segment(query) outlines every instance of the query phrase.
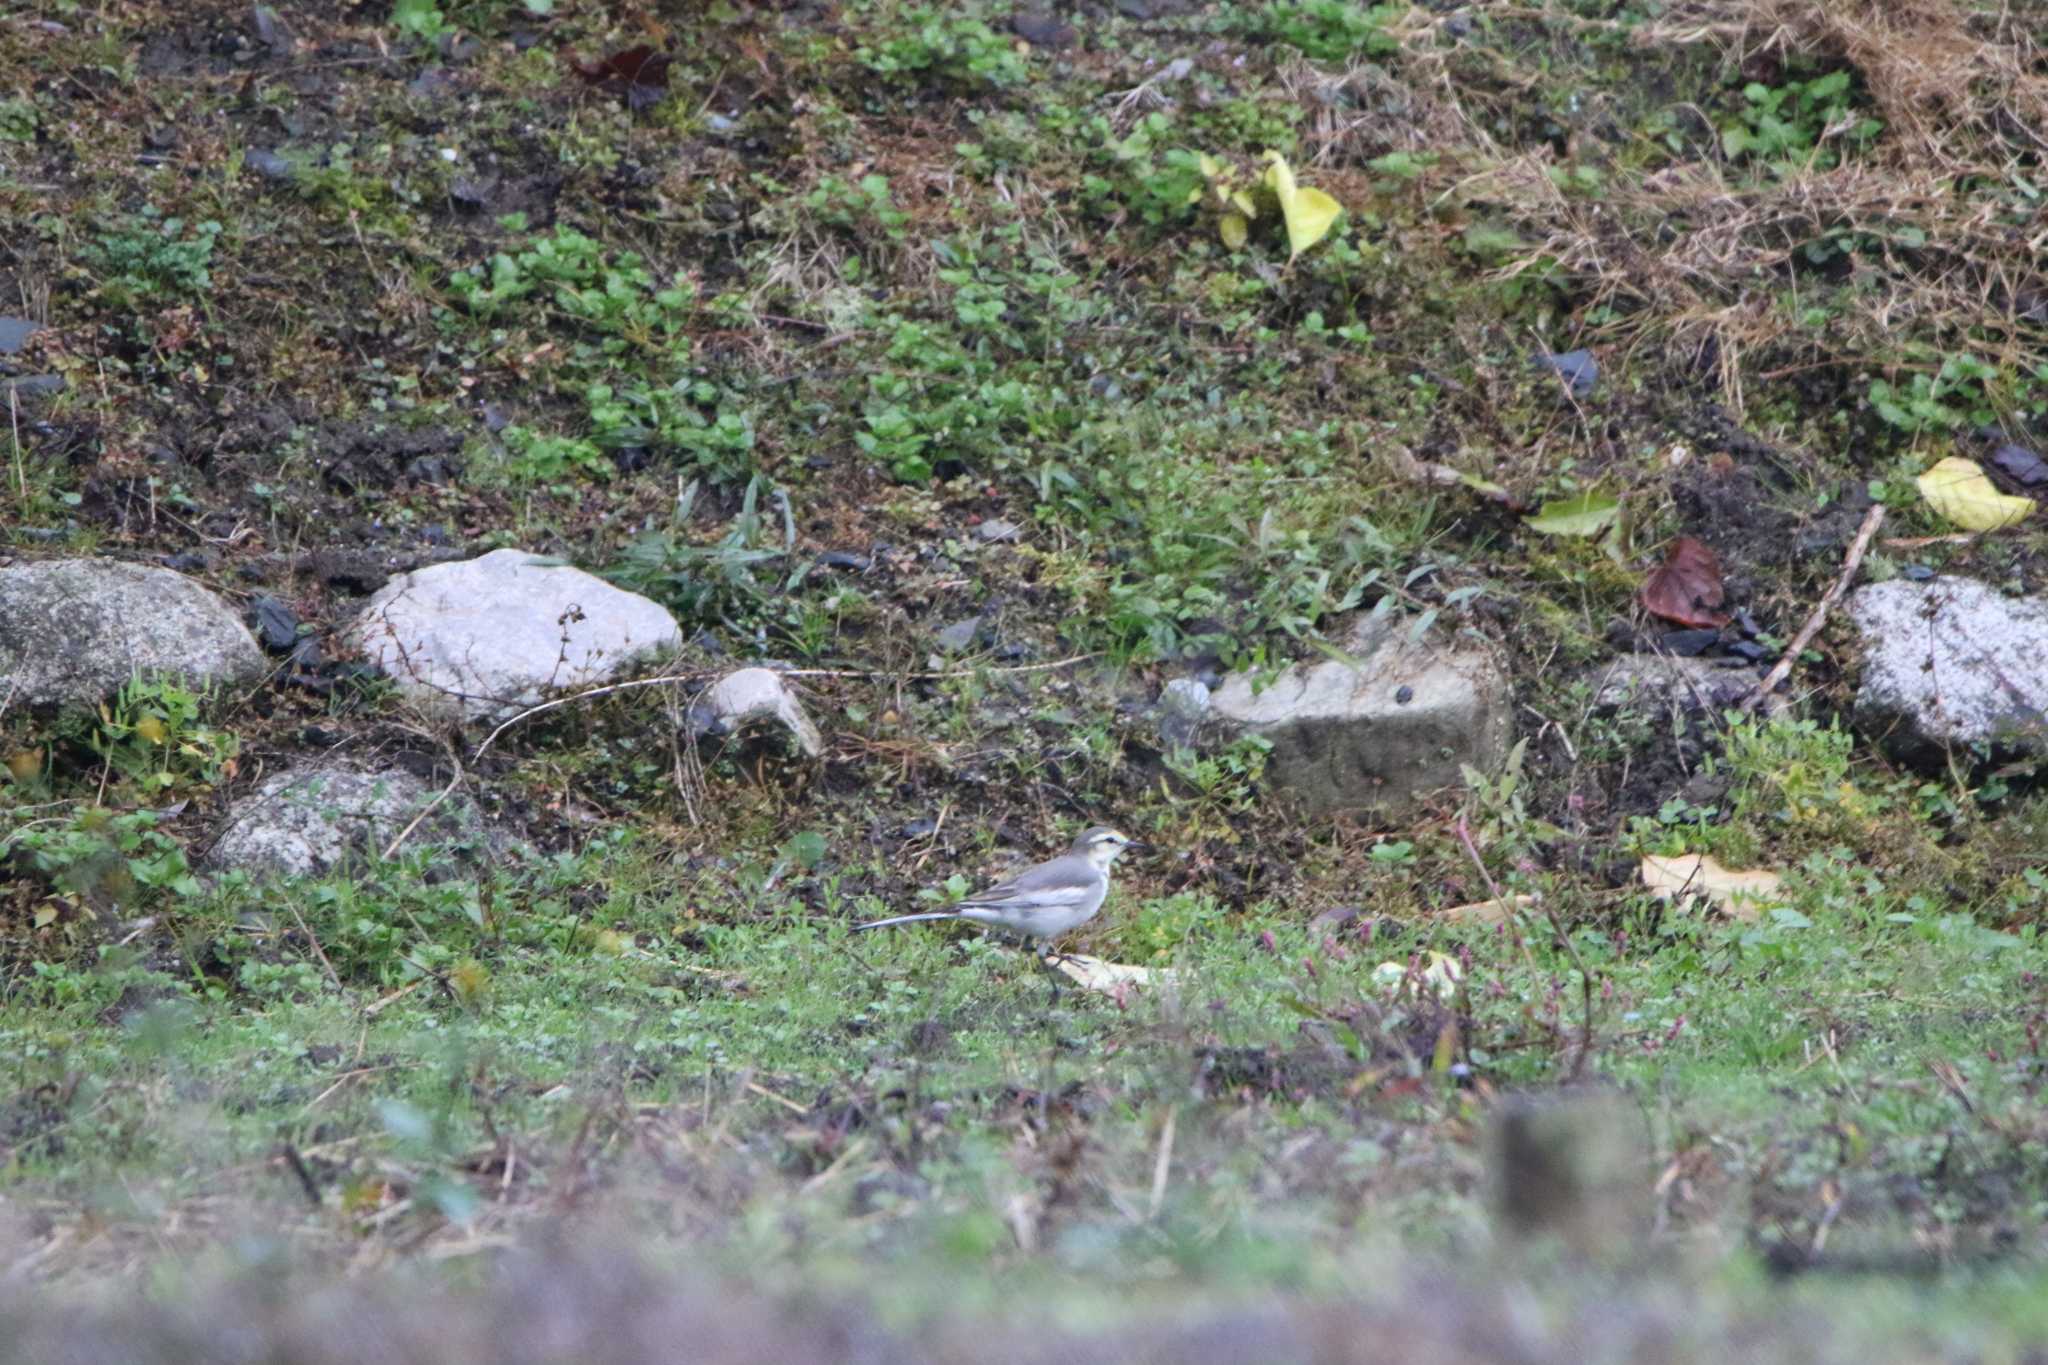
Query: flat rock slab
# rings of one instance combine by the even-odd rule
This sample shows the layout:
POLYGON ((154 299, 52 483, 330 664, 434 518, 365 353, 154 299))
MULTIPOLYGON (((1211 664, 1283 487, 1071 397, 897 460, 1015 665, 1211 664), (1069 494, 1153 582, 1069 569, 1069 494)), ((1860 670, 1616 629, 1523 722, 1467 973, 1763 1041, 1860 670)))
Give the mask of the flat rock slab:
POLYGON ((262 678, 269 667, 262 652, 233 607, 200 583, 168 569, 103 559, 67 559, 0 567, 0 698, 23 706, 92 705, 114 694, 135 675, 174 677, 196 687, 248 684, 262 678))
MULTIPOLYGON (((226 825, 206 860, 211 867, 244 871, 258 878, 311 876, 374 860, 432 802, 438 791, 421 779, 399 769, 369 771, 330 763, 288 769, 271 777, 231 807, 226 825)), ((473 805, 458 795, 442 803, 409 838, 420 843, 482 842, 482 822, 473 805)))
POLYGON ((680 643, 680 630, 672 615, 658 604, 579 570, 519 550, 501 549, 472 560, 435 565, 396 577, 373 595, 352 627, 354 640, 370 664, 391 677, 408 698, 430 713, 461 720, 500 720, 542 700, 548 693, 611 681, 640 660, 680 643))
POLYGON ((1289 668, 1263 690, 1254 690, 1252 675, 1231 674, 1215 689, 1211 704, 1216 718, 1237 732, 1259 734, 1271 743, 1266 776, 1313 813, 1401 810, 1428 793, 1460 784, 1463 764, 1490 773, 1503 760, 1512 737, 1510 688, 1506 674, 1489 648, 1416 643, 1389 629, 1355 641, 1349 661, 1334 659, 1289 668))
POLYGON ((2048 601, 2007 597, 1985 584, 1968 578, 1942 577, 1922 582, 1897 579, 1860 588, 1848 600, 1848 615, 1860 633, 1866 657, 1855 706, 1858 722, 1907 758, 1933 759, 1949 748, 1982 745, 2037 753, 2048 752, 2048 601))

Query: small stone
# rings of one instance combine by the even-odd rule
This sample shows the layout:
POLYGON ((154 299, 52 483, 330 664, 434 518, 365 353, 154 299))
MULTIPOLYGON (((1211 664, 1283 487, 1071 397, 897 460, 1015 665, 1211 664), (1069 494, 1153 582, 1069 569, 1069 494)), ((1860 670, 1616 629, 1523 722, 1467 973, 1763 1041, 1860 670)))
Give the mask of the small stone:
POLYGON ((1539 356, 1536 362, 1542 367, 1550 370, 1564 380, 1573 398, 1587 398, 1598 384, 1599 368, 1597 360, 1589 350, 1575 350, 1563 353, 1546 353, 1539 356))
POLYGON ((1162 742, 1169 748, 1187 748, 1194 744, 1201 726, 1211 713, 1213 697, 1212 689, 1198 678, 1177 678, 1166 683, 1160 694, 1158 731, 1162 742))
POLYGON ((982 627, 982 621, 978 615, 951 624, 936 633, 935 640, 939 647, 947 653, 963 653, 974 647, 982 627))
POLYGON ((707 689, 689 708, 686 724, 693 738, 731 735, 764 720, 779 724, 789 731, 804 754, 815 758, 824 752, 822 736, 782 676, 768 668, 752 667, 729 673, 707 689))
POLYGON ((864 573, 870 568, 870 560, 852 552, 832 550, 823 552, 818 556, 817 563, 819 567, 841 572, 864 573))
POLYGON ((290 181, 294 175, 294 165, 289 159, 273 151, 264 149, 250 149, 244 153, 243 165, 263 178, 276 181, 290 181))
POLYGON ((293 44, 293 36, 289 28, 283 23, 275 9, 268 5, 259 4, 251 7, 251 26, 259 42, 275 50, 289 49, 293 44))
POLYGON ((273 653, 284 653, 292 649, 298 639, 298 620, 295 614, 277 598, 267 595, 259 595, 251 603, 257 622, 257 635, 264 648, 273 653))
POLYGON ((9 399, 24 400, 36 398, 52 397, 62 392, 67 384, 63 376, 52 374, 36 374, 0 381, 0 400, 9 399))
MULTIPOLYGON (((1625 712, 1652 718, 1691 716, 1709 720, 1743 701, 1755 688, 1753 674, 1732 675, 1699 658, 1627 654, 1587 672, 1595 709, 1605 713, 1625 712)), ((1784 710, 1785 699, 1775 695, 1765 698, 1762 704, 1768 714, 1784 710)))
POLYGON ((1407 705, 1414 699, 1414 690, 1412 686, 1404 685, 1396 690, 1394 699, 1397 705, 1407 705))
POLYGON ((1720 640, 1720 631, 1712 629, 1688 629, 1668 632, 1661 637, 1659 648, 1664 652, 1681 657, 1693 657, 1703 654, 1720 640))
POLYGON ((1016 540, 1021 534, 1021 528, 1015 523, 998 518, 991 518, 980 523, 974 528, 973 535, 984 544, 1002 543, 1016 540))
POLYGON ((1011 27, 1015 33, 1033 46, 1053 50, 1065 49, 1076 40, 1075 30, 1047 13, 1023 12, 1012 16, 1011 27))
POLYGON ((1934 569, 1924 564, 1912 564, 1903 567, 1900 571, 1902 577, 1910 581, 1919 582, 1926 582, 1936 578, 1936 573, 1934 569))
POLYGON ((30 319, 11 316, 0 316, 0 355, 11 355, 20 352, 30 338, 42 329, 41 325, 30 319))

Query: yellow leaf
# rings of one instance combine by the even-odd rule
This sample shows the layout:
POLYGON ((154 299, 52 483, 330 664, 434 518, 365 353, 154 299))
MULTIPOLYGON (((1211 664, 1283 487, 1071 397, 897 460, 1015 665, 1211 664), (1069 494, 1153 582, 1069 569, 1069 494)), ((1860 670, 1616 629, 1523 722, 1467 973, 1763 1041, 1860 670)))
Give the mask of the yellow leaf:
POLYGON ((55 923, 59 916, 59 909, 53 904, 46 903, 36 908, 33 917, 33 924, 36 929, 44 929, 55 923))
POLYGON ((1255 202, 1250 193, 1244 190, 1238 190, 1231 193, 1228 203, 1247 220, 1255 220, 1257 215, 1255 202))
POLYGON ((7 768, 16 782, 26 783, 32 781, 41 774, 42 751, 38 749, 27 749, 14 752, 7 758, 7 768))
POLYGON ((1268 152, 1269 165, 1266 179, 1279 204, 1290 242, 1290 259, 1313 246, 1325 236, 1343 209, 1341 205, 1325 192, 1311 188, 1299 187, 1287 162, 1277 152, 1268 152))
POLYGON ((164 721, 159 717, 152 715, 142 715, 135 723, 135 731, 143 739, 151 744, 163 744, 168 737, 168 731, 164 721))
POLYGON ((1439 912, 1439 917, 1454 922, 1493 924, 1506 922, 1519 910, 1536 906, 1539 902, 1539 897, 1525 894, 1498 898, 1451 907, 1439 912))
POLYGON ((1977 463, 1961 457, 1946 457, 1917 478, 1916 483, 1925 501, 1949 522, 1971 532, 1989 532, 2016 524, 2035 511, 2035 500, 2000 493, 1977 463))
POLYGON ((1206 153, 1198 154, 1198 166, 1205 177, 1213 181, 1221 174, 1224 169, 1223 163, 1206 153))
POLYGON ((1733 919, 1755 922, 1766 909, 1784 903, 1781 878, 1770 870, 1758 869, 1738 871, 1727 869, 1705 854, 1670 857, 1644 856, 1640 870, 1643 883, 1660 899, 1671 900, 1695 894, 1704 896, 1733 919))
POLYGON ((1218 225, 1220 237, 1226 247, 1233 251, 1241 249, 1246 243, 1248 236, 1248 226, 1244 217, 1236 213, 1226 213, 1220 219, 1218 225))

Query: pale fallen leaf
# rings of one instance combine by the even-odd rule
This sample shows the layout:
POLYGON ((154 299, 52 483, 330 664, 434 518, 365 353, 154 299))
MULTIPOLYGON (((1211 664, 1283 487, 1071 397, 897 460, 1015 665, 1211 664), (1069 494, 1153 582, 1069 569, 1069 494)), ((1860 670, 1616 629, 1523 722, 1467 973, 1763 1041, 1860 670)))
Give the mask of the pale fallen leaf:
POLYGON ((1055 959, 1053 966, 1085 989, 1110 992, 1121 986, 1144 986, 1168 983, 1173 975, 1169 970, 1114 963, 1090 956, 1067 954, 1055 959))
POLYGON ((1496 898, 1452 907, 1439 912, 1438 917, 1449 921, 1484 924, 1502 924, 1517 911, 1538 905, 1541 899, 1532 893, 1496 898))
POLYGON ((1235 212, 1223 214, 1218 222, 1219 235, 1226 248, 1234 251, 1243 248, 1248 238, 1248 225, 1244 216, 1235 212))
MULTIPOLYGON (((1449 1000, 1455 996, 1462 976, 1462 968, 1456 958, 1438 951, 1424 952, 1420 976, 1423 982, 1432 988, 1441 1000, 1449 1000)), ((1373 978, 1376 984, 1384 989, 1397 987, 1408 977, 1409 963, 1387 960, 1374 969, 1373 978)))
POLYGON ((1915 480, 1924 500, 1947 521, 1970 531, 1987 533, 2019 523, 2036 509, 2034 499, 2001 494, 1979 465, 1968 459, 1953 456, 1941 460, 1915 480))
POLYGON ((1781 877, 1768 869, 1729 870, 1709 856, 1692 854, 1675 857, 1645 856, 1640 867, 1643 883, 1658 898, 1668 900, 1701 894, 1733 919, 1749 922, 1759 919, 1763 912, 1784 902, 1781 877))

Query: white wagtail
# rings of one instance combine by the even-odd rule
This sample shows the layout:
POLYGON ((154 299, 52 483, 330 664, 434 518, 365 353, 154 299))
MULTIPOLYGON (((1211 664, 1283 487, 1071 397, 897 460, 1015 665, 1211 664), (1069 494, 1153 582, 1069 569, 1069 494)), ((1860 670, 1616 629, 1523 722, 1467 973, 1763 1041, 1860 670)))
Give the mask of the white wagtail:
MULTIPOLYGON (((1097 915, 1109 892, 1111 864, 1134 841, 1111 827, 1094 827, 1077 836, 1068 853, 1030 867, 1014 877, 943 910, 887 918, 854 926, 859 931, 923 921, 962 919, 1003 929, 1047 944, 1097 915)), ((1052 990, 1056 1001, 1059 991, 1056 972, 1052 990)))

